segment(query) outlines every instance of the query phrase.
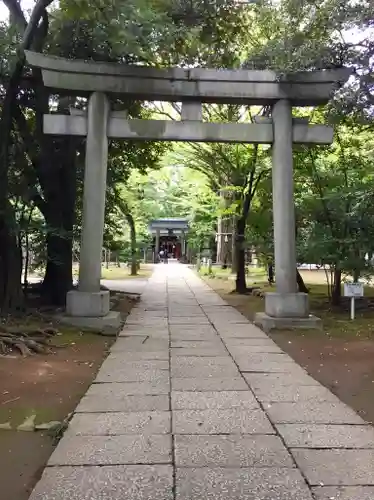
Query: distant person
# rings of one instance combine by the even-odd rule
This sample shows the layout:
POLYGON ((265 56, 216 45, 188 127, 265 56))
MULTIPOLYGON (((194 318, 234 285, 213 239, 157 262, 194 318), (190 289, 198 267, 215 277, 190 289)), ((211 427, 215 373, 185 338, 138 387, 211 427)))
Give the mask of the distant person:
POLYGON ((164 258, 164 251, 162 248, 159 252, 159 256, 160 262, 163 262, 164 258))

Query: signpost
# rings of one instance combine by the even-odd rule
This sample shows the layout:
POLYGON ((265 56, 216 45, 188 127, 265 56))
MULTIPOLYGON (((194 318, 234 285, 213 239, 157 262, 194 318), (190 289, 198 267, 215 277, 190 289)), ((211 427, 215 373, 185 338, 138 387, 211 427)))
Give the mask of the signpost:
POLYGON ((364 295, 364 287, 362 283, 355 283, 351 282, 353 283, 344 283, 344 296, 346 297, 350 297, 351 299, 351 320, 355 319, 355 298, 358 297, 363 297, 364 295))

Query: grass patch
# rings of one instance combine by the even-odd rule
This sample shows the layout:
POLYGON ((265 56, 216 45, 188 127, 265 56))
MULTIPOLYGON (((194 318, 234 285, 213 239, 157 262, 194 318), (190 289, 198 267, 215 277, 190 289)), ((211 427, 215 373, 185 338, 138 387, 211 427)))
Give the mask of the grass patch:
MULTIPOLYGON (((338 309, 331 308, 328 298, 326 285, 307 282, 307 285, 310 291, 310 307, 311 313, 321 318, 323 323, 323 331, 313 330, 292 330, 294 335, 305 335, 337 337, 349 339, 374 339, 374 291, 373 287, 365 287, 365 298, 362 300, 368 300, 368 307, 362 308, 357 307, 355 320, 350 320, 350 308, 349 301, 345 300, 342 307, 338 309)), ((245 296, 233 293, 233 283, 227 280, 218 279, 214 276, 203 277, 206 282, 226 301, 237 309, 250 320, 253 320, 256 313, 264 311, 264 299, 257 296, 245 296)), ((257 285, 265 292, 274 291, 274 288, 269 286, 266 281, 257 279, 252 282, 257 285)))
POLYGON ((131 276, 130 272, 131 272, 130 268, 124 267, 119 268, 115 266, 107 268, 102 266, 102 271, 101 275, 102 279, 113 280, 133 279, 142 278, 149 278, 152 273, 152 268, 145 266, 141 266, 136 276, 131 276))

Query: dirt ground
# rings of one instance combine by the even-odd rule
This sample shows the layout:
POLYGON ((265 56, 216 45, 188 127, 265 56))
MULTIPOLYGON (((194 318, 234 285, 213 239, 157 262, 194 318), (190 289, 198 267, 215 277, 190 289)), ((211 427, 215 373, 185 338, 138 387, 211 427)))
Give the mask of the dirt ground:
MULTIPOLYGON (((0 468, 1 500, 27 500, 34 486, 38 480, 56 444, 56 434, 46 431, 27 432, 14 430, 29 417, 36 414, 35 424, 47 423, 53 421, 62 421, 73 411, 91 383, 108 352, 109 347, 116 339, 60 326, 59 331, 63 334, 54 338, 54 342, 63 347, 53 349, 52 354, 39 354, 24 358, 17 353, 4 357, 0 357, 0 424, 10 423, 12 430, 0 430, 0 468)), ((118 303, 116 309, 124 313, 128 313, 135 302, 126 299, 118 303)))
MULTIPOLYGON (((359 312, 355 321, 349 320, 348 311, 332 312, 327 309, 327 300, 324 296, 326 307, 322 308, 320 291, 316 286, 318 302, 311 294, 311 308, 316 307, 315 313, 322 318, 324 327, 322 331, 310 330, 306 331, 290 330, 273 331, 270 336, 278 345, 302 366, 316 379, 327 387, 343 401, 356 410, 365 420, 374 423, 374 311, 359 312)), ((205 278, 208 284, 230 304, 252 320, 256 311, 263 311, 264 305, 264 298, 250 296, 242 296, 231 293, 233 286, 232 282, 219 279, 209 279, 205 278)))

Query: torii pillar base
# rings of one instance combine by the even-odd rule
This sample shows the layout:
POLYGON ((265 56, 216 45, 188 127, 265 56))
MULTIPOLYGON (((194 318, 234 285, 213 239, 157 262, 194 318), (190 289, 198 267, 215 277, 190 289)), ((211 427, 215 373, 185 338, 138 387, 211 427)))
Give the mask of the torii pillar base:
POLYGON ((66 315, 60 316, 59 320, 64 323, 69 324, 87 330, 96 331, 108 335, 116 335, 121 327, 122 321, 120 312, 114 311, 110 311, 110 296, 109 291, 89 292, 85 292, 73 290, 67 293, 66 315))
POLYGON ((313 315, 309 315, 306 317, 274 317, 262 312, 258 312, 260 313, 256 313, 254 320, 254 324, 259 327, 265 332, 267 333, 273 330, 307 329, 313 329, 322 330, 322 323, 321 319, 313 315))

